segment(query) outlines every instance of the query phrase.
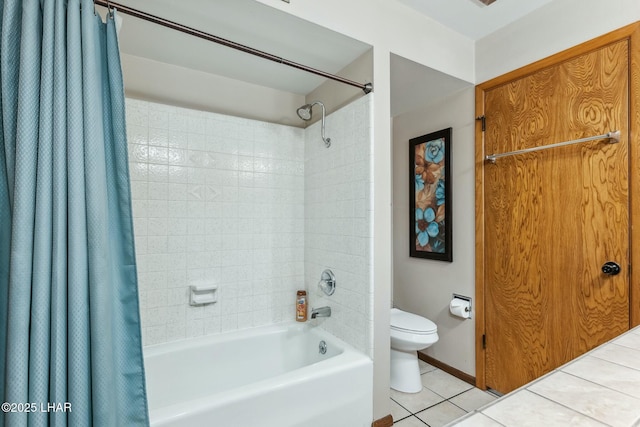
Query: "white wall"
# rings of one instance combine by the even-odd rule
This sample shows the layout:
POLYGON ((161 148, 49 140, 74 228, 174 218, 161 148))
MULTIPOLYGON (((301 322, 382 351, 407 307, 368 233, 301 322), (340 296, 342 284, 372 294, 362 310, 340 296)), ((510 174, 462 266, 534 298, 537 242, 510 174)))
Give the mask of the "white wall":
POLYGON ((302 127, 303 123, 296 114, 297 108, 306 102, 303 95, 277 90, 241 81, 131 55, 121 54, 126 96, 156 102, 269 122, 302 127))
POLYGON ((371 269, 372 235, 371 182, 370 177, 372 130, 371 117, 373 94, 361 98, 329 115, 326 120, 326 136, 331 139, 331 148, 326 148, 320 133, 320 124, 316 123, 305 130, 305 281, 312 307, 330 306, 332 310, 331 318, 319 318, 312 321, 373 358, 373 322, 371 269), (328 297, 316 288, 322 272, 327 267, 336 275, 337 288, 334 294, 328 297))
MULTIPOLYGON (((391 94, 390 85, 382 83, 375 90, 376 105, 373 114, 373 150, 370 174, 373 192, 373 219, 372 224, 373 246, 372 260, 373 266, 373 305, 374 329, 373 334, 374 356, 374 375, 373 416, 374 420, 384 417, 390 413, 390 304, 392 276, 392 249, 391 230, 392 226, 391 205, 391 165, 389 160, 391 156, 391 94)), ((374 51, 374 76, 378 82, 390 82, 390 51, 379 48, 374 51)))
POLYGON ((514 23, 476 42, 476 82, 480 83, 599 36, 634 22, 640 20, 640 2, 636 0, 556 0, 535 11, 514 23))
POLYGON ((393 121, 393 242, 394 272, 393 303, 398 308, 421 315, 435 322, 438 328, 439 341, 425 351, 434 358, 471 375, 475 375, 474 320, 463 320, 452 316, 447 309, 453 293, 474 297, 474 238, 475 234, 474 209, 474 88, 463 90, 433 106, 398 116, 393 121), (453 263, 409 257, 409 187, 409 139, 440 130, 452 127, 451 159, 453 256, 453 263))
POLYGON ((136 252, 138 266, 143 342, 147 345, 262 325, 293 319, 296 288, 301 288, 304 280, 304 134, 302 129, 131 99, 127 99, 127 119, 136 252), (203 280, 219 286, 219 301, 212 305, 193 307, 188 304, 188 285, 203 280))
MULTIPOLYGON (((317 100, 321 100, 324 104, 328 114, 341 108, 366 95, 361 89, 331 80, 327 80, 311 92, 305 96, 306 103, 310 103, 317 100)), ((369 50, 337 73, 337 75, 363 84, 373 82, 373 51, 369 50)), ((307 127, 320 119, 321 114, 315 114, 310 121, 305 123, 307 127)))

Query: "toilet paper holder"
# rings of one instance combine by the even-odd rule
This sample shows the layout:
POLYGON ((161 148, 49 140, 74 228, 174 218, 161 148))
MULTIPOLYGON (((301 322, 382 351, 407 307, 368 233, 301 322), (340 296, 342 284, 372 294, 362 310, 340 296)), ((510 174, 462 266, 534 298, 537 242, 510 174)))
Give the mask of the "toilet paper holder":
POLYGON ((465 302, 466 303, 464 309, 464 313, 468 315, 463 318, 470 319, 473 317, 471 316, 472 310, 472 298, 470 297, 457 294, 453 293, 452 295, 452 299, 450 303, 450 308, 451 310, 451 305, 455 299, 460 300, 461 300, 465 302))

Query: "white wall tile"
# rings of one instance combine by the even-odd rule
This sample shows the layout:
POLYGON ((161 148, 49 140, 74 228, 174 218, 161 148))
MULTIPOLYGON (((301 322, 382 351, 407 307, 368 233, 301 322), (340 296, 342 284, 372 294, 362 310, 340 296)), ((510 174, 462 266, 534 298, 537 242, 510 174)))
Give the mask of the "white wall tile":
POLYGON ((372 353, 371 265, 370 126, 360 122, 370 120, 370 100, 364 98, 327 117, 327 130, 331 129, 332 147, 327 150, 319 137, 319 125, 313 125, 307 130, 127 99, 127 112, 136 244, 140 289, 144 345, 293 320, 295 290, 306 287, 315 306, 330 305, 334 309, 332 318, 315 322, 365 352, 372 353), (211 306, 195 307, 188 306, 188 285, 195 280, 207 280, 219 285, 219 302, 211 306), (338 278, 338 291, 330 298, 317 297, 315 290, 321 270, 331 267, 338 278))
POLYGON ((320 124, 316 123, 305 130, 305 176, 304 269, 305 281, 312 305, 316 307, 327 305, 332 307, 332 316, 327 319, 318 319, 311 321, 368 354, 373 355, 371 311, 372 297, 371 274, 371 241, 367 238, 371 226, 370 203, 371 182, 370 177, 371 133, 362 131, 364 125, 370 124, 370 98, 364 97, 343 108, 327 117, 326 126, 327 136, 331 137, 332 145, 327 150, 320 138, 320 124), (317 293, 317 284, 324 268, 330 268, 336 276, 337 286, 334 295, 328 297, 317 293))
POLYGON ((301 260, 304 227, 303 162, 304 130, 136 100, 126 99, 132 195, 134 202, 134 231, 137 256, 144 346, 206 334, 211 334, 283 321, 283 311, 293 313, 293 297, 297 288, 303 286, 303 264, 301 260), (221 287, 219 302, 211 306, 193 307, 188 305, 188 285, 195 280, 211 281, 221 287), (252 248, 274 249, 280 257, 256 258, 252 248), (257 164, 262 171, 257 178, 253 172, 257 164), (279 203, 286 203, 286 209, 276 209, 279 203), (253 259, 262 263, 256 268, 253 259))

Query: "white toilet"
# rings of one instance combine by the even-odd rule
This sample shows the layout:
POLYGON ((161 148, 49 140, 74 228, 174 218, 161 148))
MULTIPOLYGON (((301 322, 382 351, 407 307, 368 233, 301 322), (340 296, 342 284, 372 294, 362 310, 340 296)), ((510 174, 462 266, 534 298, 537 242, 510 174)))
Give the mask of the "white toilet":
POLYGON ((390 335, 391 339, 391 353, 390 358, 391 362, 390 383, 392 389, 407 393, 416 393, 422 390, 417 352, 428 347, 438 341, 437 326, 430 320, 412 313, 405 312, 396 308, 392 308, 390 317, 391 329, 390 335))

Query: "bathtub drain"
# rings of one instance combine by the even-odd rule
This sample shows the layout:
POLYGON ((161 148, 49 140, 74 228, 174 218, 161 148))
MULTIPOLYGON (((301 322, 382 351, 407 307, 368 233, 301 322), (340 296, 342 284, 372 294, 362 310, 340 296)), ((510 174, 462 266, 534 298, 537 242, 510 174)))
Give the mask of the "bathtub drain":
POLYGON ((327 351, 327 346, 325 341, 323 340, 321 340, 319 344, 319 353, 321 354, 325 354, 327 351))

